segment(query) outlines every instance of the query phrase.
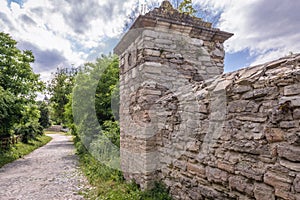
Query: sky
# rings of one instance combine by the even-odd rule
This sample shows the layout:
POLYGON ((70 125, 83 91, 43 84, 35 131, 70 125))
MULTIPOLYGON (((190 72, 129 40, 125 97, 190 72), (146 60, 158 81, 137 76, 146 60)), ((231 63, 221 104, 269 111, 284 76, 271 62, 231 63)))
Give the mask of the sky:
MULTIPOLYGON (((124 26, 128 17, 132 12, 138 0, 67 0, 0 0, 0 31, 8 33, 17 41, 20 49, 31 50, 36 58, 33 66, 34 72, 41 74, 42 80, 48 80, 57 67, 78 66, 94 60, 102 54, 111 52, 120 39, 124 31, 124 26)), ((244 1, 238 0, 194 0, 193 2, 212 12, 219 13, 219 20, 215 26, 226 32, 234 33, 233 37, 226 41, 224 45, 226 50, 225 63, 225 72, 233 71, 240 68, 273 60, 290 54, 300 52, 300 0, 248 0, 244 1)), ((147 0, 149 5, 154 1, 158 4, 162 0, 147 0)))

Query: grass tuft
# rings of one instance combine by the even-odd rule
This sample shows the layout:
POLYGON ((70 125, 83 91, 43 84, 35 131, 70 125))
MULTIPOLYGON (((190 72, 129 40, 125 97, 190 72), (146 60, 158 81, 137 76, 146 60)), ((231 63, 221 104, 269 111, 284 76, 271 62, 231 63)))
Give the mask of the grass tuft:
POLYGON ((79 156, 80 164, 81 169, 88 179, 90 184, 95 188, 84 194, 87 199, 108 200, 171 200, 171 198, 168 193, 168 192, 162 183, 155 183, 155 187, 151 190, 147 191, 141 191, 138 185, 134 183, 129 183, 125 181, 121 172, 117 170, 108 167, 100 162, 90 155, 81 142, 75 140, 75 144, 78 156, 79 156))

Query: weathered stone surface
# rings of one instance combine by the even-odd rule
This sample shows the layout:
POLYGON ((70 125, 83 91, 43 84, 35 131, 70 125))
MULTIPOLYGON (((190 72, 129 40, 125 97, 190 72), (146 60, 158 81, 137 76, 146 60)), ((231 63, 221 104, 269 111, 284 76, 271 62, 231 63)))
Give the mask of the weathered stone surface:
POLYGON ((216 168, 208 167, 210 166, 206 167, 206 172, 207 178, 210 182, 211 181, 218 183, 223 183, 223 184, 227 182, 228 178, 228 173, 222 170, 216 168))
POLYGON ((280 142, 284 140, 284 131, 282 129, 276 128, 266 128, 264 131, 266 138, 270 143, 276 142, 280 142))
POLYGON ((225 89, 233 82, 230 80, 222 80, 224 81, 220 81, 215 88, 213 92, 217 93, 223 91, 227 90, 225 89))
POLYGON ((128 32, 115 50, 120 56, 120 125, 121 165, 126 179, 134 179, 143 188, 150 187, 153 180, 161 180, 169 187, 174 199, 258 199, 299 200, 300 196, 299 192, 300 134, 299 128, 300 112, 300 65, 300 54, 291 56, 264 64, 239 70, 223 75, 224 52, 223 41, 231 35, 210 27, 206 22, 195 18, 191 18, 184 14, 180 14, 164 0, 163 6, 144 16, 140 16, 132 28, 147 28, 134 33, 128 32), (138 173, 128 173, 133 170, 138 173))
POLYGON ((300 96, 289 96, 287 97, 282 97, 279 99, 279 103, 282 104, 286 102, 291 102, 291 106, 294 107, 300 107, 300 96))
POLYGON ((291 170, 296 171, 300 173, 300 163, 291 162, 287 160, 283 159, 282 160, 281 158, 279 163, 283 166, 291 170))
POLYGON ((249 162, 244 161, 240 161, 236 166, 236 173, 238 172, 244 176, 248 178, 253 179, 259 181, 261 181, 263 177, 264 171, 265 173, 264 169, 260 169, 255 167, 255 165, 254 165, 249 162))
POLYGON ((289 85, 284 87, 284 95, 287 96, 296 95, 300 94, 300 83, 296 83, 298 84, 289 85))
POLYGON ((279 173, 272 172, 268 171, 264 176, 264 182, 268 184, 269 185, 273 186, 276 189, 274 190, 278 189, 286 191, 290 191, 292 180, 286 175, 279 173))
POLYGON ((255 183, 254 186, 254 197, 258 200, 275 200, 274 189, 271 187, 264 184, 259 183, 255 183))
POLYGON ((300 193, 300 174, 298 174, 296 178, 294 180, 293 185, 295 192, 300 193))
POLYGON ((258 117, 247 115, 249 116, 244 115, 246 116, 241 116, 235 117, 238 119, 242 121, 246 121, 257 122, 261 122, 261 123, 266 121, 267 119, 267 117, 260 117, 256 116, 258 117))
POLYGON ((240 100, 238 101, 234 101, 229 103, 228 106, 228 111, 234 113, 239 113, 245 111, 247 106, 249 102, 248 100, 240 100))
POLYGON ((282 145, 278 145, 277 150, 279 156, 287 159, 291 161, 298 162, 300 162, 300 147, 298 146, 294 146, 283 144, 282 145))
POLYGON ((233 89, 234 92, 240 94, 238 93, 242 93, 250 91, 252 88, 250 85, 238 85, 234 88, 233 89))
POLYGON ((234 173, 235 167, 234 169, 234 165, 228 162, 223 161, 219 160, 217 162, 217 166, 218 168, 226 171, 232 173, 234 173))
POLYGON ((300 118, 300 109, 295 109, 293 112, 293 117, 295 120, 299 120, 300 118))
POLYGON ((281 121, 280 123, 280 127, 283 128, 294 128, 299 126, 299 121, 281 121))
POLYGON ((187 166, 187 171, 193 174, 202 178, 205 178, 206 176, 206 172, 205 167, 200 164, 196 164, 188 163, 187 166))
POLYGON ((234 189, 240 192, 245 193, 250 196, 253 196, 253 191, 254 187, 250 180, 244 177, 240 176, 231 176, 229 179, 229 187, 232 189, 234 189))

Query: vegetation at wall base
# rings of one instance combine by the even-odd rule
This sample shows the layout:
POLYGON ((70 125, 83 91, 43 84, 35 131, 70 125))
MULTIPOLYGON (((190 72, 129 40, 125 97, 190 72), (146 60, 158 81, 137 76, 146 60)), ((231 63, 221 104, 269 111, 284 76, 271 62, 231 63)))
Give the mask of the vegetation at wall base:
POLYGON ((94 189, 85 194, 87 199, 110 200, 171 200, 167 190, 161 183, 156 183, 154 189, 147 191, 141 191, 138 185, 134 183, 129 183, 125 181, 121 172, 115 169, 110 168, 100 162, 90 155, 83 145, 81 143, 78 138, 75 138, 75 143, 76 149, 80 159, 80 166, 83 172, 86 176, 94 189))
POLYGON ((50 141, 51 141, 51 137, 44 135, 39 135, 41 136, 37 136, 35 139, 31 139, 27 142, 29 143, 24 143, 20 142, 11 146, 10 147, 8 150, 4 150, 0 149, 0 167, 15 160, 20 158, 30 153, 36 149, 46 144, 50 141))

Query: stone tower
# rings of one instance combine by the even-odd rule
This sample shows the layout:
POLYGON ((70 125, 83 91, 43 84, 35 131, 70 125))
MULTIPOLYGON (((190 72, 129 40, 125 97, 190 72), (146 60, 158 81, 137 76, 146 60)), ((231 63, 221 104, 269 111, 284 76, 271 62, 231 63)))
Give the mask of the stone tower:
POLYGON ((174 9, 168 1, 163 1, 162 5, 146 14, 139 16, 130 29, 115 48, 114 52, 120 57, 120 118, 121 140, 121 167, 126 179, 133 179, 144 188, 149 187, 154 180, 159 179, 162 170, 172 162, 167 155, 173 154, 172 157, 180 156, 180 152, 185 149, 182 143, 188 143, 185 136, 193 132, 195 120, 199 120, 199 107, 195 102, 195 96, 192 89, 206 80, 212 78, 223 73, 224 53, 223 42, 234 35, 212 27, 211 23, 205 22, 200 19, 181 13, 174 9))

